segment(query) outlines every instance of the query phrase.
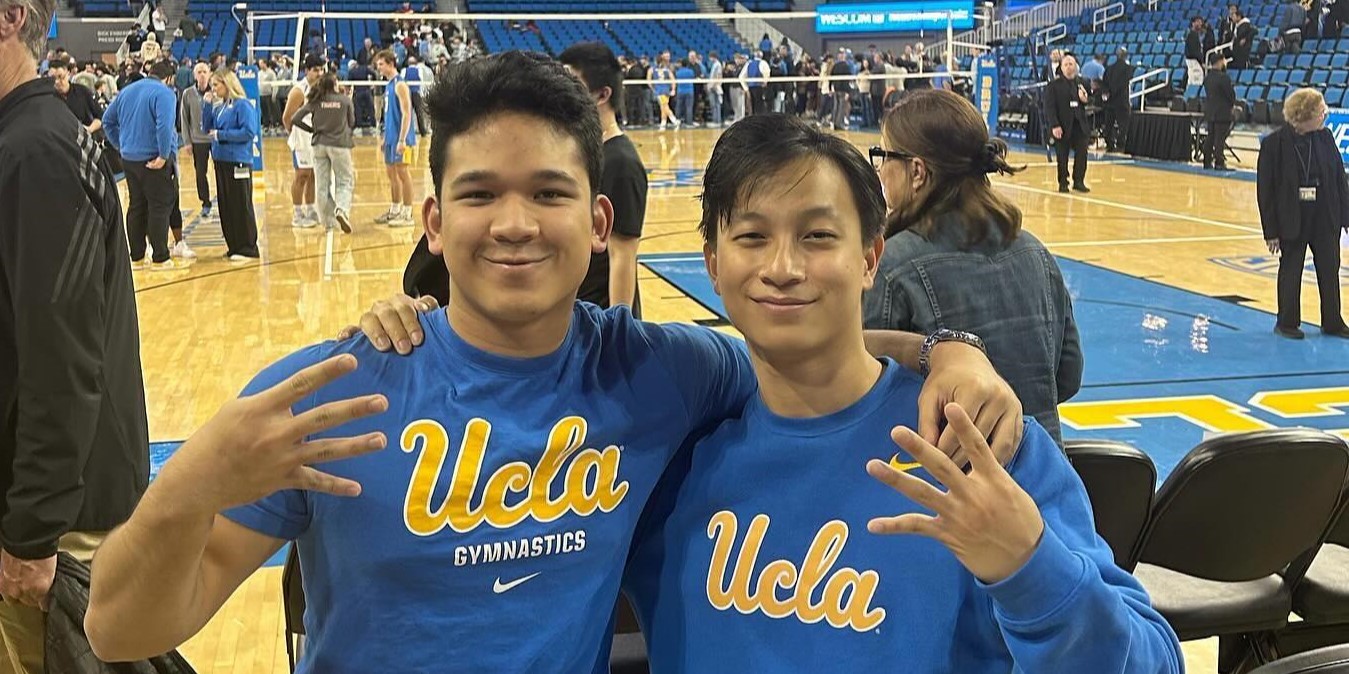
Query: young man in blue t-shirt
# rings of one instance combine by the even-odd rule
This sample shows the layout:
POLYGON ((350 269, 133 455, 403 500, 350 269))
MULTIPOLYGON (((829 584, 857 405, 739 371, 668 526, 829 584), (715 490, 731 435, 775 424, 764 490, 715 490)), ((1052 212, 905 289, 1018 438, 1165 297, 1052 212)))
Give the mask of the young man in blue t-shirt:
MULTIPOLYGON (((267 368, 169 461, 127 525, 111 533, 95 561, 86 629, 95 652, 105 660, 135 659, 173 648, 200 629, 246 577, 291 539, 298 544, 306 595, 304 672, 503 671, 571 672, 588 670, 603 647, 632 533, 649 493, 685 438, 738 413, 753 391, 753 372, 741 343, 702 327, 637 323, 623 307, 605 311, 574 300, 592 254, 603 251, 613 217, 610 202, 593 191, 602 171, 601 127, 587 90, 558 64, 511 52, 452 67, 427 98, 435 129, 429 154, 436 195, 423 205, 429 247, 445 257, 454 301, 445 311, 422 315, 412 330, 425 344, 407 357, 380 353, 366 338, 308 347, 267 368)), ((951 399, 955 386, 988 382, 987 362, 954 345, 940 357, 957 362, 927 387, 934 400, 951 399)), ((1004 384, 971 400, 992 410, 1009 408, 1004 384)), ((1019 432, 995 411, 983 421, 1005 439, 1019 432)))
POLYGON ((1111 549, 1095 532, 1086 491, 1052 438, 1032 420, 1012 462, 1004 469, 957 404, 946 413, 973 461, 968 474, 914 432, 921 380, 891 360, 872 357, 864 347, 860 297, 873 281, 883 246, 884 203, 878 178, 866 159, 848 143, 785 116, 755 116, 738 123, 720 138, 706 171, 702 222, 707 270, 733 324, 745 335, 759 388, 743 412, 675 458, 640 525, 624 582, 646 634, 652 672, 672 672, 1070 672, 1165 673, 1181 671, 1178 641, 1137 581, 1114 565, 1111 549))

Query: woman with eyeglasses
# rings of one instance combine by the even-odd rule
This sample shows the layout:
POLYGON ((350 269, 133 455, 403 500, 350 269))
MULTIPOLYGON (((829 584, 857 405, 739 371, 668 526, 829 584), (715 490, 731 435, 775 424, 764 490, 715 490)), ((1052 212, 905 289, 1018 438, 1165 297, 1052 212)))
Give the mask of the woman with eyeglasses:
POLYGON ((1057 263, 1039 240, 1021 229, 1022 215, 1016 205, 994 190, 987 174, 1013 175, 1023 169, 1008 165, 1006 143, 989 137, 984 120, 968 101, 948 90, 913 90, 884 116, 881 145, 869 151, 879 173, 889 211, 885 234, 886 244, 873 287, 864 296, 865 327, 931 334, 942 328, 981 338, 993 365, 1019 396, 1024 408, 1062 445, 1057 406, 1079 391, 1084 363, 1070 297, 1057 263))
POLYGON ((1264 238, 1270 253, 1280 255, 1277 279, 1277 317, 1274 333, 1289 339, 1305 339, 1305 333, 1301 329, 1301 288, 1306 251, 1309 246, 1312 252, 1320 298, 1321 332, 1327 336, 1349 338, 1349 330, 1341 314, 1339 278, 1340 257, 1339 232, 1349 228, 1349 187, 1346 183, 1345 168, 1333 134, 1325 125, 1328 109, 1322 94, 1314 89, 1298 89, 1287 97, 1283 111, 1286 125, 1262 139, 1257 168, 1257 196, 1264 238))

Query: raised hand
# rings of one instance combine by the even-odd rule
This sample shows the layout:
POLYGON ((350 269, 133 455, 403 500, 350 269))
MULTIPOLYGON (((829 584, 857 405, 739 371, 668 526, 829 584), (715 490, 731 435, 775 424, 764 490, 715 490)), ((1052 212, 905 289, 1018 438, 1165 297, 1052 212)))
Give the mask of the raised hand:
POLYGON ((974 419, 974 424, 982 439, 987 438, 999 462, 1006 464, 1011 460, 1021 441, 1024 429, 1023 408, 1014 391, 998 374, 981 350, 958 342, 946 342, 934 346, 931 355, 931 371, 925 381, 918 400, 919 416, 919 432, 922 438, 935 445, 958 466, 963 467, 970 462, 969 449, 944 413, 951 403, 956 403, 974 419), (944 429, 940 424, 943 420, 948 421, 944 429))
POLYGON ((358 360, 349 354, 335 357, 303 369, 284 381, 260 393, 228 402, 178 450, 165 467, 161 479, 190 480, 203 504, 215 512, 250 503, 283 489, 299 489, 349 497, 360 495, 360 484, 319 471, 310 465, 358 456, 383 449, 388 439, 381 433, 369 433, 358 437, 318 439, 306 442, 305 438, 363 417, 385 412, 389 401, 380 394, 326 403, 298 415, 291 414, 292 406, 327 384, 356 369, 358 360))
POLYGON ((1045 526, 1036 503, 1011 477, 998 461, 965 411, 956 403, 945 407, 946 416, 971 458, 971 470, 967 475, 941 451, 907 428, 899 426, 892 429, 891 438, 945 487, 944 491, 917 477, 879 460, 870 460, 867 465, 867 473, 933 512, 935 516, 911 513, 890 517, 878 517, 868 521, 868 530, 874 534, 916 534, 930 537, 944 544, 970 572, 981 581, 990 584, 1006 579, 1026 564, 1039 544, 1045 526))
POLYGON ((337 340, 345 340, 362 331, 377 350, 383 352, 393 347, 402 355, 408 355, 414 346, 421 346, 425 337, 418 318, 419 313, 428 313, 439 308, 437 300, 429 295, 416 299, 400 293, 385 300, 379 300, 361 317, 359 326, 348 326, 338 333, 337 340))

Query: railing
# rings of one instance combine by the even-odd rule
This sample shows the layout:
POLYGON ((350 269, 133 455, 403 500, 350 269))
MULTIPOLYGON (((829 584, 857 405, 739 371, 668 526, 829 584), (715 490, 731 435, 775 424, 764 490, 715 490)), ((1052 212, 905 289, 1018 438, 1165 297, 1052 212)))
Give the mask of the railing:
MULTIPOLYGON (((1061 0, 1057 2, 1045 2, 1029 9, 977 27, 971 30, 954 35, 951 46, 958 56, 970 53, 969 49, 953 43, 961 42, 973 44, 986 45, 993 41, 1019 38, 1030 34, 1037 29, 1070 18, 1080 17, 1085 10, 1094 9, 1119 0, 1061 0)), ((937 59, 947 47, 946 40, 940 40, 927 47, 928 55, 937 59)))
POLYGON ((1058 23, 1035 32, 1033 36, 1037 44, 1047 47, 1056 42, 1066 39, 1068 35, 1068 30, 1066 24, 1058 23))
POLYGON ((1205 57, 1202 65, 1207 66, 1209 58, 1213 53, 1224 52, 1232 48, 1234 42, 1228 42, 1223 44, 1215 46, 1214 48, 1209 50, 1205 53, 1205 57))
POLYGON ((731 20, 733 28, 739 33, 741 37, 750 42, 752 49, 757 49, 758 44, 755 37, 767 33, 775 46, 780 44, 785 36, 793 54, 799 55, 805 53, 801 45, 761 18, 742 4, 737 2, 735 6, 735 12, 731 20))
POLYGON ((1132 102, 1135 97, 1139 98, 1139 111, 1145 110, 1147 94, 1166 88, 1170 86, 1169 75, 1169 69, 1159 68, 1135 77, 1129 81, 1129 91, 1130 107, 1132 107, 1132 102), (1150 85, 1146 84, 1148 80, 1161 75, 1162 81, 1150 85), (1139 91, 1133 91, 1136 83, 1145 85, 1139 91))
POLYGON ((1100 28, 1104 28, 1111 21, 1121 18, 1125 15, 1125 8, 1123 2, 1116 2, 1104 7, 1098 8, 1093 11, 1092 28, 1093 33, 1101 32, 1100 28))

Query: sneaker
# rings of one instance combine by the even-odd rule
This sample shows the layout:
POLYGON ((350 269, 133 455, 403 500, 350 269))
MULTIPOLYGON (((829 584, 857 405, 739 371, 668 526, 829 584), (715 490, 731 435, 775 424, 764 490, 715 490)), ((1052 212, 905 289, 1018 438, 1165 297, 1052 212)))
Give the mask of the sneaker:
POLYGON ((386 224, 391 227, 411 227, 414 223, 411 214, 400 211, 391 218, 386 224))
POLYGON ((143 258, 139 260, 131 260, 131 268, 133 271, 144 270, 148 267, 148 262, 143 258))
POLYGON ((212 207, 209 202, 202 205, 199 215, 200 219, 210 219, 212 216, 212 207))
POLYGON ((318 224, 316 220, 309 218, 306 214, 301 214, 293 217, 292 225, 294 228, 307 229, 313 228, 318 224))
POLYGON ((344 233, 350 234, 352 231, 349 215, 343 209, 336 209, 335 216, 338 224, 344 233))
POLYGON ((1295 340, 1301 340, 1305 338, 1305 334, 1300 328, 1294 327, 1289 327, 1281 326, 1276 324, 1274 331, 1277 334, 1282 337, 1295 340))
POLYGON ((161 262, 151 262, 148 266, 149 270, 154 271, 171 271, 177 268, 177 266, 171 258, 161 262))
POLYGON ((240 254, 232 254, 228 256, 228 260, 232 263, 244 263, 253 261, 257 259, 257 258, 247 256, 240 254))
POLYGON ((194 259, 198 256, 194 251, 189 248, 185 240, 179 240, 174 246, 171 251, 172 258, 173 257, 184 259, 194 259))
POLYGON ((396 209, 391 209, 383 214, 375 218, 374 221, 377 224, 388 224, 400 215, 396 209))

